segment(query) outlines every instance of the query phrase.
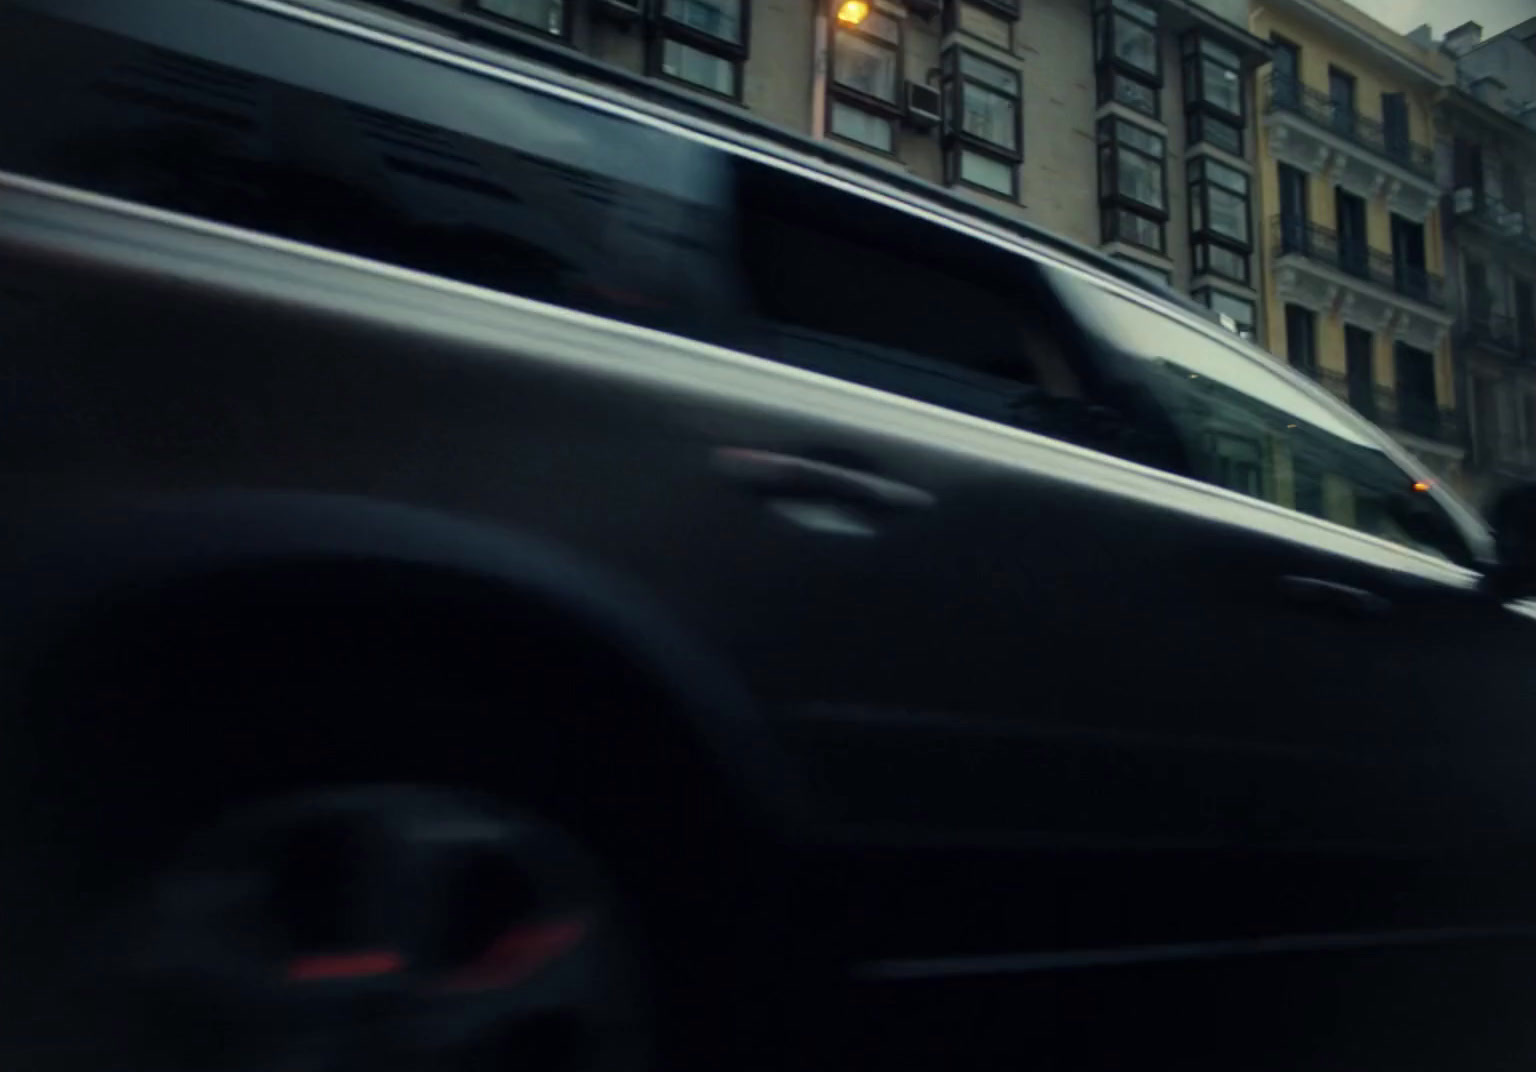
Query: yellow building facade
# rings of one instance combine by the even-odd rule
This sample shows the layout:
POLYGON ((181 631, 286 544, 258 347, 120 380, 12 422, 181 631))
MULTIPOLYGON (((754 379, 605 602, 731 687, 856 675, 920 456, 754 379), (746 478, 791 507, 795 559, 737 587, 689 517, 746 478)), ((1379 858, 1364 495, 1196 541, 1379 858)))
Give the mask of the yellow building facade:
POLYGON ((1262 317, 1268 350, 1309 374, 1389 431, 1445 479, 1459 484, 1464 451, 1449 339, 1452 318, 1447 287, 1433 119, 1436 92, 1455 81, 1454 65, 1444 55, 1419 46, 1339 0, 1269 0, 1250 9, 1250 30, 1273 48, 1273 61, 1257 73, 1257 153, 1262 317))

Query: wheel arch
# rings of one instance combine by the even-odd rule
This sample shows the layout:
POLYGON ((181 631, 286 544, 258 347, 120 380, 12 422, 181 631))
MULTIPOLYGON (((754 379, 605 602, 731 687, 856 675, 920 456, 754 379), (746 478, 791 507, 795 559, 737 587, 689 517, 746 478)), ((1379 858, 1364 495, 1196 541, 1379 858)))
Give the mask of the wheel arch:
MULTIPOLYGON (((143 622, 174 627, 180 614, 192 614, 201 631, 191 642, 238 641, 251 623, 233 612, 213 628, 196 615, 213 613, 217 601, 233 599, 238 610, 281 615, 286 608, 324 607, 327 594, 356 597, 373 617, 359 626, 371 630, 382 616, 437 645, 443 658, 458 658, 455 647, 476 646, 483 632, 533 630, 558 660, 575 651, 581 664, 543 669, 565 673, 561 686, 578 692, 606 673, 646 693, 646 713, 670 720, 655 729, 669 740, 692 742, 707 770, 702 772, 747 822, 777 826, 799 815, 801 793, 753 701, 729 666, 645 591, 526 533, 410 506, 351 496, 268 492, 223 492, 101 501, 41 512, 8 541, 9 579, 0 624, 7 651, 7 685, 21 694, 11 709, 34 712, 42 722, 64 722, 49 682, 74 684, 101 672, 102 658, 120 670, 143 648, 143 622), (421 632, 416 614, 451 607, 450 620, 421 632)), ((73 730, 55 723, 45 734, 64 741, 73 730)), ((317 624, 306 620, 293 626, 298 638, 317 624)), ((168 664, 157 671, 168 679, 179 671, 168 664)), ((199 761, 183 754, 175 763, 199 761)))

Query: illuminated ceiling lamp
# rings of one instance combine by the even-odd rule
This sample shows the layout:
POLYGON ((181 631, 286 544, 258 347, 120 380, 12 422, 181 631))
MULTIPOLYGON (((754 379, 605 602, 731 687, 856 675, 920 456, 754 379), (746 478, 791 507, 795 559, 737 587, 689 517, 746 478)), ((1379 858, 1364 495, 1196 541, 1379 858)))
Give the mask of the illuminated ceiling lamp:
POLYGON ((836 9, 836 17, 839 23, 849 26, 857 26, 867 19, 871 9, 869 0, 840 0, 836 9))

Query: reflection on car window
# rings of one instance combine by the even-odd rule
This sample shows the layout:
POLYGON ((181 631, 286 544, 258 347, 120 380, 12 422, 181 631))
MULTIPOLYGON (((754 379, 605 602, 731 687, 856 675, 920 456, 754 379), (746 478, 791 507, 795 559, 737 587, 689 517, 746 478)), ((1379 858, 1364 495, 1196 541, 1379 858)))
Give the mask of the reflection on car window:
POLYGON ((1471 560, 1464 538, 1440 506, 1360 429, 1259 361, 1171 316, 1066 273, 1055 273, 1055 282, 1097 343, 1116 354, 1133 356, 1150 392, 1176 427, 1185 448, 1188 476, 1466 564, 1471 560))
POLYGON ((1063 308, 1034 261, 904 212, 759 165, 741 161, 737 189, 742 265, 761 338, 756 351, 796 366, 948 408, 958 412, 1124 456, 1142 448, 1126 434, 1131 423, 1079 348, 1062 344, 1063 308))

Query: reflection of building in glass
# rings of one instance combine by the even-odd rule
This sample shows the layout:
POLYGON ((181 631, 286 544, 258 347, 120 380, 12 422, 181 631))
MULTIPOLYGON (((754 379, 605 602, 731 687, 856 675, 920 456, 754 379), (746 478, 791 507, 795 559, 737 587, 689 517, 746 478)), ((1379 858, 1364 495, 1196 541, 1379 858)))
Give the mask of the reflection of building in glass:
POLYGON ((1257 337, 1261 319, 1253 165, 1257 115, 1249 75, 1268 58, 1266 47, 1249 30, 1246 0, 870 0, 853 3, 775 4, 728 0, 356 0, 357 8, 432 27, 480 45, 556 62, 722 118, 823 140, 847 157, 922 180, 958 207, 1029 221, 1104 250, 1140 274, 1188 293, 1246 336, 1257 337))
POLYGON ((1142 363, 1158 401, 1173 412, 1176 424, 1197 442, 1186 444, 1198 479, 1404 543, 1414 543, 1392 512, 1392 504, 1403 499, 1409 489, 1407 478, 1383 453, 1367 444, 1343 438, 1181 364, 1165 358, 1155 357, 1142 363))

